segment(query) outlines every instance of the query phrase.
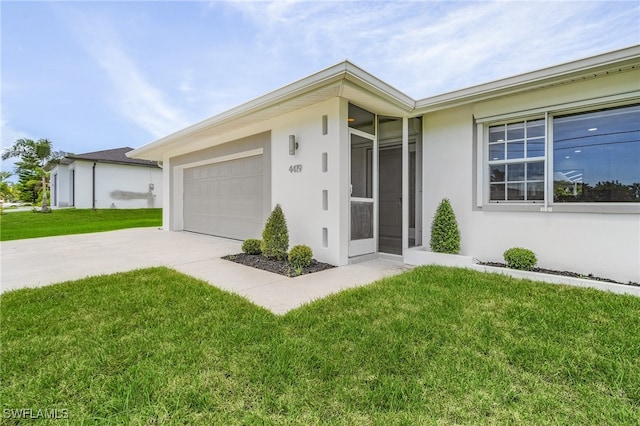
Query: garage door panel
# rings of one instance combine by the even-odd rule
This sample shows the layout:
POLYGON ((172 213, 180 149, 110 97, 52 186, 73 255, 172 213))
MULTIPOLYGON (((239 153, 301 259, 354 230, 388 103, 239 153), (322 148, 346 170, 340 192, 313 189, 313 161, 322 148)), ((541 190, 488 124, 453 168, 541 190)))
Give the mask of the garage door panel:
POLYGON ((261 155, 241 159, 184 169, 184 229, 191 231, 238 239, 259 238, 263 225, 263 158, 261 155))

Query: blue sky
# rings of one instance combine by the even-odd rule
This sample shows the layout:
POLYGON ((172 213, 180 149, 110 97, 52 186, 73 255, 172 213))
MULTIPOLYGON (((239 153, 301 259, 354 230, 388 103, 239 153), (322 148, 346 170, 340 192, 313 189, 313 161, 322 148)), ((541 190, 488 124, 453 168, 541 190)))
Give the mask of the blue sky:
MULTIPOLYGON (((10 146, 17 138, 50 138, 56 150, 79 153, 126 146, 137 147, 347 59, 415 99, 434 95, 640 43, 640 3, 636 1, 528 2, 378 1, 371 2, 305 1, 248 2, 244 1, 116 1, 4 1, 0 3, 1 25, 1 147, 10 146)), ((3 162, 2 170, 11 170, 12 162, 3 162)))

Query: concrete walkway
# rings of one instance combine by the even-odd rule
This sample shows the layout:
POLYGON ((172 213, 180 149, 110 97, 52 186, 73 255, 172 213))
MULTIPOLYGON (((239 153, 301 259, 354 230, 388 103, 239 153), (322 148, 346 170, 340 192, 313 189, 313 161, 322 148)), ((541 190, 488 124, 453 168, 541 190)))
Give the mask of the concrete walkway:
POLYGON ((90 276, 114 273, 155 266, 167 266, 189 275, 202 279, 217 287, 240 295, 277 314, 282 314, 314 300, 345 289, 365 285, 381 278, 399 273, 408 269, 405 265, 393 261, 378 259, 319 272, 294 278, 290 278, 223 260, 222 256, 241 252, 241 242, 187 232, 166 232, 153 228, 135 228, 109 232, 9 241, 0 243, 1 267, 2 265, 0 288, 2 292, 25 287, 37 287, 90 276))

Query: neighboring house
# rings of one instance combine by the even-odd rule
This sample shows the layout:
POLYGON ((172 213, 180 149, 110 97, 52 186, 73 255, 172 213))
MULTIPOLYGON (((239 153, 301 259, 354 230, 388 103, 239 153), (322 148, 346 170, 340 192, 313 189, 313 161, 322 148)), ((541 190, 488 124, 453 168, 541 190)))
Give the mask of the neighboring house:
POLYGON ((518 245, 534 250, 542 267, 607 277, 623 281, 640 281, 640 46, 627 48, 416 101, 347 61, 336 65, 130 152, 130 157, 163 162, 164 195, 163 222, 164 230, 185 230, 238 239, 259 238, 265 221, 275 204, 281 204, 288 223, 291 244, 308 244, 318 259, 338 266, 380 254, 406 255, 429 246, 431 220, 441 199, 449 198, 458 219, 462 239, 461 254, 485 261, 501 261, 504 250, 518 245))
POLYGON ((120 148, 81 154, 68 154, 56 165, 52 167, 50 175, 51 189, 51 207, 100 208, 162 208, 162 170, 155 161, 128 158, 125 154, 133 149, 129 147, 120 148))

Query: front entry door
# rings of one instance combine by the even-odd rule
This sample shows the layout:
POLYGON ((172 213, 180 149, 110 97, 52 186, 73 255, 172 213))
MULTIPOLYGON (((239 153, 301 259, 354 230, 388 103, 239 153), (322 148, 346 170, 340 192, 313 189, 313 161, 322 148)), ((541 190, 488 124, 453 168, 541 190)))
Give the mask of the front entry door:
POLYGON ((379 155, 379 168, 380 172, 379 183, 379 251, 384 253, 397 254, 402 254, 402 151, 401 146, 380 148, 379 155))
POLYGON ((377 149, 374 137, 362 132, 351 129, 350 134, 350 167, 351 179, 350 212, 350 234, 349 253, 350 257, 372 253, 376 252, 376 243, 377 231, 375 226, 377 213, 376 204, 374 196, 376 192, 374 177, 377 172, 377 149))

